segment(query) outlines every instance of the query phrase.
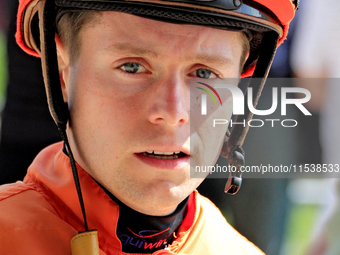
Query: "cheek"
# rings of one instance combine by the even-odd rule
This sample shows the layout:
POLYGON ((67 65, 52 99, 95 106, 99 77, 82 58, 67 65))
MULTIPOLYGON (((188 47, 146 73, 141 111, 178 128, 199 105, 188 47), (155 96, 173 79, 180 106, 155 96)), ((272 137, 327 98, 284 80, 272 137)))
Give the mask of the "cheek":
POLYGON ((232 113, 232 99, 229 93, 228 99, 223 100, 223 106, 218 107, 214 110, 208 108, 208 114, 210 110, 210 113, 205 116, 201 116, 200 114, 197 114, 196 119, 192 119, 191 130, 192 139, 191 140, 191 150, 195 151, 195 144, 199 147, 199 151, 198 155, 192 163, 192 166, 198 165, 203 166, 210 166, 214 165, 218 158, 225 136, 232 113))
POLYGON ((136 103, 129 98, 121 96, 119 89, 115 88, 113 83, 107 80, 105 76, 101 76, 97 73, 89 70, 86 74, 79 69, 73 73, 71 81, 69 107, 71 120, 70 123, 71 128, 75 131, 74 134, 78 139, 78 143, 87 143, 92 142, 93 144, 107 148, 112 144, 116 144, 120 142, 119 138, 124 136, 124 134, 129 132, 129 128, 133 126, 132 120, 137 118, 134 110, 136 103))
POLYGON ((204 136, 204 141, 206 154, 210 157, 213 165, 216 161, 219 155, 225 136, 228 126, 232 113, 232 100, 230 97, 228 100, 223 102, 223 106, 218 108, 218 110, 213 113, 207 120, 205 126, 206 124, 206 128, 204 131, 205 135, 204 136))
POLYGON ((139 84, 131 84, 121 79, 115 75, 114 71, 107 67, 94 63, 90 65, 87 60, 82 63, 77 65, 72 71, 70 78, 70 99, 69 104, 72 109, 76 109, 76 111, 87 111, 92 112, 99 117, 105 114, 109 118, 107 119, 125 116, 125 114, 130 115, 136 112, 136 109, 141 109, 140 101, 136 95, 138 92, 139 84))

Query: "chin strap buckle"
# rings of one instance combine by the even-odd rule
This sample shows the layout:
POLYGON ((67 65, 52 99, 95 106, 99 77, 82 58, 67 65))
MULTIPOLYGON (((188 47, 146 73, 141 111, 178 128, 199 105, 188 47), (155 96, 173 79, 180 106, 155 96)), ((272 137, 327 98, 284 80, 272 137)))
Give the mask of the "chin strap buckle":
POLYGON ((234 171, 230 171, 228 180, 225 186, 225 193, 231 194, 233 195, 237 193, 241 186, 242 182, 242 176, 241 167, 245 165, 245 153, 241 146, 237 145, 235 146, 234 146, 229 155, 228 160, 232 170, 234 170, 234 171), (236 171, 235 172, 235 167, 236 167, 236 171))
POLYGON ((81 232, 79 233, 71 239, 71 245, 72 255, 99 255, 99 246, 98 241, 97 230, 90 230, 92 231, 81 232))

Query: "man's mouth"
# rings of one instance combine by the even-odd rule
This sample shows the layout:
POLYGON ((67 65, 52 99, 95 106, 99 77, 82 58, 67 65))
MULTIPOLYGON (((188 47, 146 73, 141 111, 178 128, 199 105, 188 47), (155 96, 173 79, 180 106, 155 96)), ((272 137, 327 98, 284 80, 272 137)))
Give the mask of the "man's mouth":
POLYGON ((145 152, 139 153, 141 154, 148 157, 152 158, 161 159, 166 159, 164 160, 171 159, 177 159, 188 155, 180 151, 171 152, 161 151, 147 151, 145 152))

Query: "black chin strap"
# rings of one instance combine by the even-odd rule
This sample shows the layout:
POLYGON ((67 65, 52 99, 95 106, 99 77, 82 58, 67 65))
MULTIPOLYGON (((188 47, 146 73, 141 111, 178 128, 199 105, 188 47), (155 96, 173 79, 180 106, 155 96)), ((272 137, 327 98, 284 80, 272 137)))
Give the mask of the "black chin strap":
POLYGON ((69 117, 67 104, 64 103, 60 87, 59 73, 57 63, 57 59, 56 44, 54 39, 56 30, 55 25, 55 10, 54 1, 45 1, 40 3, 41 4, 39 12, 41 52, 42 65, 44 80, 46 88, 49 105, 55 107, 50 107, 51 114, 58 127, 60 133, 65 143, 68 155, 69 155, 72 171, 77 193, 79 199, 81 210, 83 215, 85 232, 89 231, 86 217, 85 208, 75 161, 68 140, 66 132, 66 128, 68 117, 69 117))
MULTIPOLYGON (((236 118, 236 122, 244 122, 246 126, 238 125, 234 125, 229 136, 229 131, 227 132, 224 145, 222 146, 221 156, 227 158, 230 165, 236 167, 236 171, 230 172, 228 180, 225 187, 225 192, 231 194, 236 194, 241 187, 242 177, 241 167, 245 165, 245 154, 242 148, 242 146, 249 128, 248 122, 252 119, 254 114, 246 106, 244 115, 238 115, 236 118)), ((258 101, 260 97, 269 72, 270 67, 276 52, 278 37, 277 33, 273 32, 269 32, 264 35, 260 51, 261 53, 257 62, 256 68, 248 86, 253 88, 254 93, 252 99, 254 108, 256 108, 258 101)))
POLYGON ((86 233, 88 231, 88 227, 85 209, 85 207, 82 194, 80 183, 78 173, 72 151, 69 144, 67 135, 66 131, 66 127, 67 126, 63 127, 60 125, 58 125, 58 128, 63 140, 65 144, 65 147, 67 151, 67 153, 70 159, 70 161, 73 177, 75 184, 78 197, 82 213, 84 221, 84 225, 85 231, 86 233))

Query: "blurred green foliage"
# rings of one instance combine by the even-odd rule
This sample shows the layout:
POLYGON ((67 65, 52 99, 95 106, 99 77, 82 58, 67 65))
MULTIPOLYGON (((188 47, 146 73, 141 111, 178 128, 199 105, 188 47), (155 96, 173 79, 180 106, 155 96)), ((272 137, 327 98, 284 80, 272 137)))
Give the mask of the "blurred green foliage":
MULTIPOLYGON (((6 85, 7 79, 7 67, 6 62, 7 64, 6 53, 6 41, 5 37, 1 31, 0 32, 0 102, 5 96, 6 85)), ((0 104, 1 106, 1 101, 0 104)))
POLYGON ((292 208, 288 220, 287 231, 286 236, 286 240, 284 246, 284 250, 283 255, 303 255, 310 244, 311 239, 314 228, 314 224, 320 209, 320 205, 310 204, 295 204, 292 208))

